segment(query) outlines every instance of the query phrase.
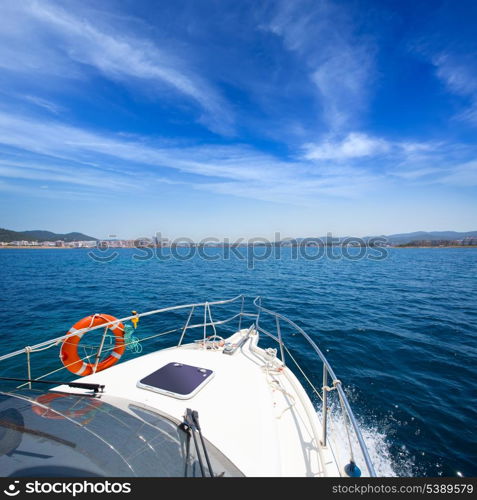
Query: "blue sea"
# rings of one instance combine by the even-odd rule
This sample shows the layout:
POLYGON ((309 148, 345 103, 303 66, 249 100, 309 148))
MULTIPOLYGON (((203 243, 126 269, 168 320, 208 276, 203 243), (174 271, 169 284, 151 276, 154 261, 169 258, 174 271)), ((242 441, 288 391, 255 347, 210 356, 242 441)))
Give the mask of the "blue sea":
MULTIPOLYGON (((216 259, 145 258, 146 254, 133 249, 120 250, 111 262, 99 262, 90 258, 86 250, 0 250, 0 316, 2 328, 1 354, 65 333, 80 318, 96 312, 108 313, 118 317, 129 315, 132 310, 145 311, 182 303, 209 301, 245 294, 250 297, 263 296, 263 305, 282 313, 303 327, 320 346, 344 384, 369 446, 379 455, 378 472, 399 475, 436 476, 477 475, 477 249, 453 248, 413 249, 391 249, 385 259, 316 259, 294 258, 291 249, 283 249, 281 257, 257 260, 253 267, 235 255, 223 256, 223 249, 207 249, 216 259)), ((313 355, 291 335, 284 339, 299 351, 300 358, 319 386, 321 371, 313 355)), ((138 328, 138 335, 146 336, 165 326, 142 318, 138 328)), ((49 350, 45 367, 60 367, 57 347, 49 350)), ((24 360, 18 364, 17 376, 26 376, 24 360)), ((252 303, 247 300, 247 309, 252 310, 252 303)))

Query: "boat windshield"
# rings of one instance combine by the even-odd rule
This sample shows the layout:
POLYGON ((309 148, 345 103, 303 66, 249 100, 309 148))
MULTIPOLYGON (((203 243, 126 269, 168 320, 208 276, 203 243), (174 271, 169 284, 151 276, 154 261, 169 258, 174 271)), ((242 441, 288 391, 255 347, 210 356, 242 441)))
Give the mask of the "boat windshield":
MULTIPOLYGON (((19 393, 0 393, 0 468, 3 476, 16 477, 89 477, 93 476, 116 477, 178 477, 202 475, 194 447, 190 441, 190 436, 171 418, 124 400, 119 400, 109 403, 94 397, 51 392, 39 393, 32 391, 23 391, 19 393)), ((241 472, 214 446, 207 442, 206 446, 211 460, 211 466, 215 476, 242 476, 241 472)))

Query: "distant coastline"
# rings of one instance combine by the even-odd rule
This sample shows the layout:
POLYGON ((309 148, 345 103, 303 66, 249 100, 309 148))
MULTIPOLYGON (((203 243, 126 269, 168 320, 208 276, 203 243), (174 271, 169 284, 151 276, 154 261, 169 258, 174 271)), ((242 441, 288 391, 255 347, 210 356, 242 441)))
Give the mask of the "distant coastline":
POLYGON ((235 242, 226 237, 221 241, 213 236, 195 242, 188 238, 181 238, 171 239, 163 236, 159 233, 152 237, 141 237, 133 239, 120 239, 115 235, 109 235, 107 239, 100 240, 94 237, 79 232, 59 233, 43 230, 29 230, 21 232, 0 228, 0 248, 30 249, 67 248, 93 248, 98 246, 102 249, 115 248, 156 248, 196 247, 227 248, 258 246, 286 247, 329 246, 340 245, 358 247, 415 248, 468 248, 477 247, 477 231, 458 232, 454 231, 440 231, 404 233, 388 235, 357 237, 349 236, 333 237, 330 231, 327 236, 313 237, 280 238, 280 233, 275 233, 275 240, 268 240, 262 237, 248 238, 238 238, 235 242))
MULTIPOLYGON (((63 246, 12 246, 14 245, 4 246, 0 246, 0 250, 66 250, 90 250, 97 247, 85 247, 63 246)), ((389 245, 385 248, 404 249, 438 249, 461 248, 477 248, 477 245, 436 245, 432 246, 426 245, 389 245)), ((111 247, 117 250, 119 249, 146 248, 144 247, 127 246, 129 247, 122 246, 124 247, 111 247)), ((223 248, 223 245, 212 245, 208 244, 206 248, 223 248)), ((293 248, 291 247, 282 247, 285 248, 293 248)), ((169 247, 161 247, 164 248, 171 248, 169 247)))
POLYGON ((68 250, 77 249, 79 248, 64 246, 65 247, 45 246, 0 246, 0 250, 3 249, 8 250, 6 249, 23 250, 21 249, 30 250, 68 250))
POLYGON ((390 246, 387 248, 406 249, 439 249, 460 248, 477 248, 477 245, 445 245, 447 246, 439 245, 430 246, 424 245, 419 246, 415 245, 396 245, 394 246, 390 246))

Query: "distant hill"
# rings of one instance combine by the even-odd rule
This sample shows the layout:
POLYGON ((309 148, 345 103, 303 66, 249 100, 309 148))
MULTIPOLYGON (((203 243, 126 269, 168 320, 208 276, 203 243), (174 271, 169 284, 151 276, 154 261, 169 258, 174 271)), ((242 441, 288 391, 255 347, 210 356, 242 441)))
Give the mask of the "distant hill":
POLYGON ((96 238, 77 232, 73 232, 65 234, 54 233, 49 231, 39 230, 21 231, 23 232, 14 231, 2 228, 0 228, 0 241, 9 242, 22 240, 29 241, 54 241, 61 240, 66 242, 79 241, 96 241, 96 238))
POLYGON ((428 240, 426 241, 447 240, 460 240, 467 237, 477 238, 477 231, 464 232, 446 231, 438 231, 428 232, 420 231, 418 232, 396 234, 385 236, 390 243, 395 244, 403 244, 415 241, 421 241, 428 240))
MULTIPOLYGON (((378 237, 386 239, 389 244, 394 245, 402 245, 418 241, 450 241, 461 240, 465 238, 477 238, 477 231, 462 232, 450 231, 433 231, 431 232, 419 231, 417 232, 393 234, 392 235, 366 236, 362 238, 365 242, 378 237)), ((315 241, 319 244, 328 243, 339 244, 348 238, 353 237, 352 235, 339 237, 333 236, 331 241, 328 236, 305 238, 298 238, 286 240, 282 240, 281 243, 290 243, 299 244, 306 239, 308 243, 315 241)))
POLYGON ((77 232, 72 232, 65 234, 54 233, 49 231, 39 230, 31 230, 27 231, 23 231, 22 234, 26 234, 26 235, 39 241, 51 241, 62 240, 66 242, 79 241, 96 241, 97 239, 93 237, 77 232))

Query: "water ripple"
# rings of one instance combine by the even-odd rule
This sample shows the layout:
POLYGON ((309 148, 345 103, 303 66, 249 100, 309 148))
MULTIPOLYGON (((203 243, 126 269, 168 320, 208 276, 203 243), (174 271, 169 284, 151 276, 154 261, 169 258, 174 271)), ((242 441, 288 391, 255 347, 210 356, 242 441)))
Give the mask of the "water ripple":
MULTIPOLYGON (((246 262, 237 259, 212 261, 196 259, 188 261, 132 260, 132 250, 122 250, 117 260, 106 265, 91 261, 84 251, 43 251, 0 250, 0 315, 4 340, 0 349, 2 353, 63 333, 77 320, 94 312, 105 312, 118 316, 127 315, 133 309, 142 311, 176 304, 232 297, 240 293, 251 296, 262 295, 266 305, 293 319, 317 341, 348 388, 350 398, 383 474, 455 475, 459 470, 465 475, 477 475, 477 307, 477 249, 395 249, 385 261, 295 260, 284 250, 282 259, 257 262, 254 269, 247 269, 246 262)), ((299 336, 290 336, 289 341, 297 351, 301 361, 319 382, 319 374, 309 353, 299 342, 299 336)))

